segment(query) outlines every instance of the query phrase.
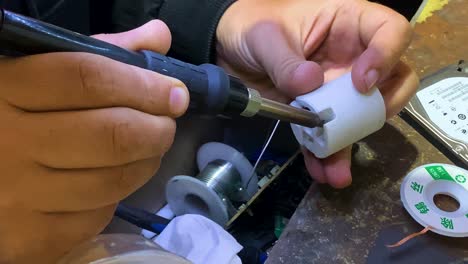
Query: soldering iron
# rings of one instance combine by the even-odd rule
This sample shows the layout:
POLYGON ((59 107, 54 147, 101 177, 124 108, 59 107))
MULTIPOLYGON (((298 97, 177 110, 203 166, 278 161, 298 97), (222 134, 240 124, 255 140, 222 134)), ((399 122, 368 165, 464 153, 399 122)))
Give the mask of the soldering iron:
POLYGON ((54 52, 82 52, 91 53, 107 57, 117 61, 143 68, 178 79, 186 85, 190 94, 190 102, 189 111, 202 114, 231 116, 238 115, 249 117, 257 115, 310 127, 322 126, 323 122, 316 114, 303 109, 294 107, 261 97, 259 92, 244 85, 238 78, 228 75, 222 68, 212 64, 204 64, 197 66, 147 50, 137 52, 128 50, 97 39, 74 32, 34 19, 27 17, 2 9, 0 16, 0 50, 7 51, 9 56, 20 56, 54 52))

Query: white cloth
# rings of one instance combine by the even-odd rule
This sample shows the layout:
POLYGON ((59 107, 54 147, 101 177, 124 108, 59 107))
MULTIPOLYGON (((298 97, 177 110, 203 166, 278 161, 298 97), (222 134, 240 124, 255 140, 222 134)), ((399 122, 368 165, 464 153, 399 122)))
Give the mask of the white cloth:
MULTIPOLYGON (((157 212, 156 215, 163 217, 170 220, 171 218, 172 220, 175 216, 168 204, 167 204, 157 212)), ((148 230, 142 229, 141 233, 145 238, 150 239, 154 238, 156 235, 156 233, 154 233, 148 230)))
POLYGON ((241 262, 237 254, 243 248, 229 233, 216 223, 201 215, 188 214, 174 218, 170 223, 158 237, 153 241, 168 251, 180 256, 184 257, 195 264, 240 264, 241 262))

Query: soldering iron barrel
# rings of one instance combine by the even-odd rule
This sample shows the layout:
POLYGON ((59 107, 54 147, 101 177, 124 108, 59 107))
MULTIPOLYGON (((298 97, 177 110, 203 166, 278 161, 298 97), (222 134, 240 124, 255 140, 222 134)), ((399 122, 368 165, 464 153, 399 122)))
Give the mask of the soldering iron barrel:
POLYGON ((145 58, 136 52, 130 51, 108 43, 46 23, 27 17, 22 16, 6 10, 1 9, 0 42, 0 48, 4 51, 16 56, 25 55, 31 55, 52 52, 84 52, 102 55, 117 61, 140 67, 145 67, 146 63, 145 58))
POLYGON ((263 98, 261 103, 260 108, 258 115, 279 120, 297 124, 308 127, 319 127, 323 126, 324 121, 319 118, 319 116, 309 111, 284 104, 271 100, 263 98))

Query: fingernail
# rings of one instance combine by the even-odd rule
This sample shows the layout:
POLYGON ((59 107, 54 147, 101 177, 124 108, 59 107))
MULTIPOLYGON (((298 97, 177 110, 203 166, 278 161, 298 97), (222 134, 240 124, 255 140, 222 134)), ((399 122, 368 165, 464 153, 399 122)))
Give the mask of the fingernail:
POLYGON ((371 69, 373 70, 370 70, 366 73, 365 80, 367 87, 367 91, 369 91, 377 82, 379 78, 379 74, 376 69, 371 69))
POLYGON ((188 105, 189 97, 187 92, 185 88, 179 87, 175 87, 171 89, 170 96, 170 109, 171 113, 176 114, 182 114, 186 109, 188 105))

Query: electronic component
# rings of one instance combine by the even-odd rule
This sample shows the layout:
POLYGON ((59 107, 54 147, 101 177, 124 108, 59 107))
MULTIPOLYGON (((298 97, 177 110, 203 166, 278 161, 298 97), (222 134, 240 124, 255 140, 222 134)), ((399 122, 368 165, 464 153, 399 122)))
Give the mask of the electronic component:
POLYGON ((468 64, 461 60, 458 64, 452 65, 422 79, 419 90, 402 112, 400 116, 411 125, 457 165, 461 167, 468 168, 468 64))

